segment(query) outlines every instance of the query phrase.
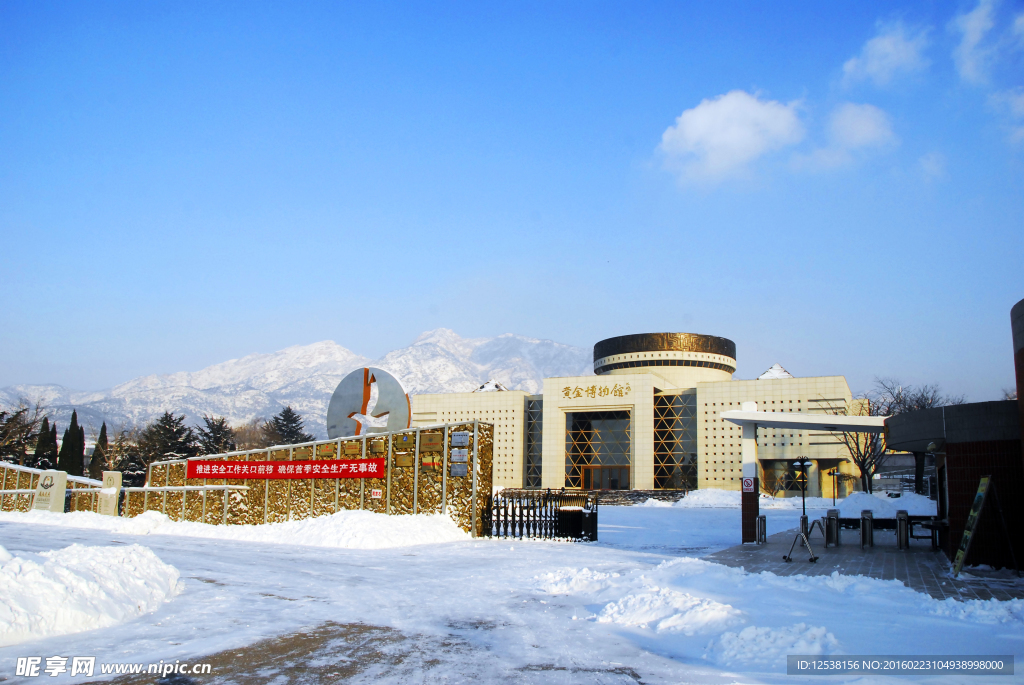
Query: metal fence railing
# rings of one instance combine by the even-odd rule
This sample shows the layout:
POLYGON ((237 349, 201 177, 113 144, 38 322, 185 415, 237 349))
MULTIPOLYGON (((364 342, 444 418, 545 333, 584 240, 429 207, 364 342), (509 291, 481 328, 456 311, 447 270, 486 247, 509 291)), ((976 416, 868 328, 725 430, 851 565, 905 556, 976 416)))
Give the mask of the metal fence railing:
POLYGON ((491 496, 484 525, 485 534, 491 537, 512 538, 558 539, 577 541, 598 541, 598 509, 597 492, 573 492, 542 490, 503 490, 491 496))
MULTIPOLYGON (((29 511, 33 505, 34 496, 40 475, 43 470, 0 461, 0 511, 29 511)), ((102 487, 102 481, 79 476, 67 475, 65 511, 97 511, 97 490, 102 487)))
POLYGON ((124 516, 134 517, 146 511, 158 511, 177 521, 189 521, 220 525, 260 525, 334 514, 344 510, 363 510, 387 514, 448 514, 463 530, 479 536, 493 479, 493 424, 478 421, 465 421, 267 448, 154 462, 149 465, 145 488, 125 488, 124 516), (217 468, 199 472, 198 466, 217 468))

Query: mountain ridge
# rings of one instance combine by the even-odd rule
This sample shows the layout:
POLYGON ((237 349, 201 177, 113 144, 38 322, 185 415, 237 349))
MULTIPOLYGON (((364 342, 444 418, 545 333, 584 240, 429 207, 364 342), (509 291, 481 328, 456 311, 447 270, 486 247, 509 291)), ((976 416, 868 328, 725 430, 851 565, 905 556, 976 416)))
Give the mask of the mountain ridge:
POLYGON ((292 346, 270 353, 256 353, 214 364, 199 370, 140 376, 103 391, 78 391, 55 384, 26 384, 0 388, 0 404, 11 406, 23 398, 31 402, 40 401, 60 424, 67 424, 74 409, 83 424, 96 431, 105 420, 110 428, 147 424, 166 411, 186 415, 189 425, 200 423, 204 414, 226 417, 233 426, 258 417, 269 417, 288 404, 304 417, 308 430, 318 437, 326 436, 326 410, 331 394, 344 375, 358 367, 373 365, 395 374, 410 394, 472 391, 491 379, 509 388, 539 394, 545 377, 592 374, 590 350, 509 333, 490 338, 463 338, 450 329, 440 328, 422 333, 408 346, 394 350, 374 361, 331 340, 292 346))

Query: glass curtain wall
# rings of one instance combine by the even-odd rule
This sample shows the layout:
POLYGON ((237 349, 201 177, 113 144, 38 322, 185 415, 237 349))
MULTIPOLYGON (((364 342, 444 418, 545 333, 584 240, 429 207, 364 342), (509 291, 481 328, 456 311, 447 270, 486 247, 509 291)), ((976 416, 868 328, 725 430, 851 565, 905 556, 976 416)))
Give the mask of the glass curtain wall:
POLYGON ((698 487, 697 414, 695 393, 674 395, 655 395, 654 400, 654 488, 664 490, 692 490, 698 487))
POLYGON ((629 411, 595 411, 591 412, 572 412, 566 414, 566 468, 565 487, 589 490, 628 490, 630 485, 631 443, 631 416, 629 411))
POLYGON ((543 400, 527 400, 525 409, 526 419, 526 427, 524 488, 540 488, 542 483, 542 453, 543 431, 543 400))

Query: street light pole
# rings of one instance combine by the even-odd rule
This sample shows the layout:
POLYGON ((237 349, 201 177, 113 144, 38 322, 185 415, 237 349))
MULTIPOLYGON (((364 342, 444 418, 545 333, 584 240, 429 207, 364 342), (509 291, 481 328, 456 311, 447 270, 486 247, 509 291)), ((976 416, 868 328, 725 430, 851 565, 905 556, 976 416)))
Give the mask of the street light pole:
POLYGON ((804 458, 799 459, 795 465, 800 466, 802 471, 803 478, 801 483, 802 487, 801 494, 802 492, 802 511, 803 517, 806 517, 806 501, 807 467, 812 463, 804 458))

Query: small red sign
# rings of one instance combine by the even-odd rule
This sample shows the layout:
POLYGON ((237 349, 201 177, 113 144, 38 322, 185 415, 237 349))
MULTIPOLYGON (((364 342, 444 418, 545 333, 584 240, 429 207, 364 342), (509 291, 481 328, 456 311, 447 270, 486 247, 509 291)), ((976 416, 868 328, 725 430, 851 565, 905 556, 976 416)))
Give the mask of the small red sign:
POLYGON ((212 461, 188 460, 186 477, 190 479, 271 479, 352 478, 384 478, 386 474, 385 459, 294 461, 212 461))
POLYGON ((371 499, 381 499, 383 496, 383 489, 371 489, 371 499))
POLYGON ((754 478, 742 478, 742 492, 754 492, 754 478))

